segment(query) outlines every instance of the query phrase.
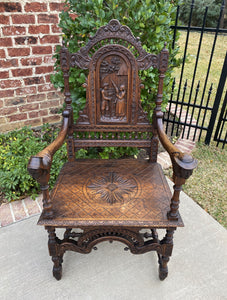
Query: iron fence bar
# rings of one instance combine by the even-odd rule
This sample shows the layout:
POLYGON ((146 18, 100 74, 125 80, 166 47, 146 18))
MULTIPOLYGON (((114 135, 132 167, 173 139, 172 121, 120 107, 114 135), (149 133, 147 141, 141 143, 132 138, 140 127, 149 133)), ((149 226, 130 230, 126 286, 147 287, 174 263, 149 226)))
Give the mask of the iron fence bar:
POLYGON ((221 135, 224 127, 225 121, 227 121, 227 112, 226 110, 225 115, 222 121, 223 121, 222 124, 221 129, 220 129, 218 138, 215 140, 215 139, 213 140, 217 141, 217 148, 220 142, 223 143, 222 150, 227 142, 227 132, 226 130, 226 134, 224 139, 221 139, 221 135))
MULTIPOLYGON (((200 36, 199 44, 196 57, 196 61, 195 63, 193 75, 191 87, 189 97, 188 103, 192 102, 191 101, 192 94, 193 90, 194 84, 197 68, 199 58, 201 47, 203 36, 205 24, 207 16, 208 7, 206 6, 204 15, 203 19, 202 30, 200 36)), ((190 131, 190 126, 189 128, 187 138, 188 139, 190 131)), ((182 137, 184 137, 185 129, 184 127, 182 137)), ((188 110, 186 114, 186 120, 188 115, 188 110)), ((197 96, 196 97, 197 99, 197 96)), ((195 105, 195 102, 194 103, 195 105)))
POLYGON ((212 107, 202 106, 195 104, 196 105, 189 103, 191 104, 187 103, 177 102, 173 100, 172 103, 174 104, 178 104, 176 103, 181 104, 183 104, 183 106, 187 106, 188 108, 188 106, 198 108, 204 109, 211 110, 214 108, 212 107))
MULTIPOLYGON (((216 31, 215 35, 211 52, 209 63, 208 67, 205 81, 202 95, 200 105, 201 103, 201 107, 202 106, 204 98, 206 88, 209 75, 212 61, 213 56, 216 43, 217 38, 220 25, 220 23, 222 15, 224 8, 224 0, 223 0, 222 5, 220 11, 219 18, 217 24, 216 31)), ((197 122, 199 122, 200 115, 201 113, 201 108, 198 113, 197 122)), ((193 140, 195 139, 196 134, 196 130, 195 129, 193 140)))
MULTIPOLYGON (((205 120, 208 106, 210 99, 213 87, 213 83, 212 83, 209 90, 207 100, 205 109, 202 122, 201 126, 203 127, 204 125, 205 120)), ((202 130, 201 130, 199 135, 198 140, 200 140, 202 132, 202 130)))
POLYGON ((205 140, 205 144, 209 144, 211 139, 212 134, 214 127, 215 122, 218 111, 219 106, 221 101, 223 91, 226 80, 227 74, 227 51, 226 53, 225 60, 223 66, 221 74, 217 91, 216 95, 212 112, 208 128, 207 134, 205 140))
POLYGON ((227 139, 227 131, 225 137, 224 141, 225 141, 222 146, 222 149, 224 149, 227 139))
MULTIPOLYGON (((186 81, 184 85, 183 92, 182 100, 181 103, 183 104, 184 102, 185 95, 187 87, 187 78, 186 81)), ((183 108, 183 105, 182 106, 181 104, 179 115, 179 119, 181 119, 182 112, 183 108)), ((177 125, 176 136, 178 136, 179 126, 179 122, 177 125)), ((187 121, 185 117, 185 124, 186 126, 186 121, 187 121)), ((187 113, 189 108, 188 106, 187 113)), ((185 125, 184 128, 185 130, 185 125)))
MULTIPOLYGON (((192 16, 192 14, 194 6, 194 0, 192 0, 191 5, 189 20, 188 25, 186 40, 185 45, 184 54, 182 63, 180 79, 178 90, 177 97, 177 102, 178 102, 180 94, 181 86, 183 77, 185 61, 186 60, 186 56, 188 43, 190 31, 192 16)), ((176 117, 177 108, 178 104, 176 104, 174 116, 174 121, 176 117)), ((174 128, 172 127, 171 135, 173 134, 173 130, 174 128)))
POLYGON ((180 7, 178 4, 177 9, 175 23, 175 25, 170 27, 174 29, 173 40, 172 45, 172 49, 176 48, 175 47, 175 42, 177 29, 178 25, 176 24, 178 24, 179 12, 179 7, 180 7))
MULTIPOLYGON (((226 129, 225 139, 224 137, 223 147, 221 148, 225 148, 224 147, 227 142, 227 131, 226 129)), ((226 110, 225 117, 225 123, 227 120, 227 112, 226 110)), ((223 124, 224 124, 224 123, 223 122, 223 124)), ((222 140, 221 139, 221 141, 222 141, 222 140)))
MULTIPOLYGON (((214 32, 216 32, 216 28, 212 28, 206 27, 204 28, 204 32, 216 33, 214 32)), ((190 30, 193 31, 202 31, 202 27, 191 26, 190 30)), ((177 26, 176 29, 181 30, 182 30, 186 31, 188 27, 186 26, 177 26)), ((225 33, 227 33, 227 29, 225 29, 219 28, 219 33, 227 34, 225 33)), ((173 29, 175 29, 175 25, 174 25, 170 27, 173 29)))
POLYGON ((214 138, 215 142, 216 141, 219 129, 221 125, 221 121, 223 120, 223 117, 227 103, 227 90, 225 96, 225 97, 222 107, 220 114, 219 119, 215 133, 214 138))
POLYGON ((217 146, 218 148, 219 143, 220 143, 224 144, 222 145, 222 149, 224 149, 225 145, 227 142, 227 130, 226 132, 224 140, 223 138, 222 140, 221 136, 224 126, 225 121, 227 121, 227 112, 226 110, 225 115, 223 119, 223 121, 220 132, 219 131, 219 135, 215 141, 217 141, 216 147, 217 146))
MULTIPOLYGON (((172 101, 174 92, 175 84, 175 78, 174 78, 172 86, 170 99, 169 103, 169 107, 168 112, 167 119, 168 121, 169 120, 171 111, 172 101)), ((168 126, 169 124, 167 120, 166 128, 166 134, 168 131, 168 126)))
MULTIPOLYGON (((200 86, 200 80, 197 85, 196 91, 195 95, 194 100, 192 111, 190 119, 189 127, 187 136, 187 140, 189 138, 191 126, 192 125, 192 121, 195 109, 195 106, 199 90, 200 86)), ((183 131, 182 137, 184 137, 185 128, 183 131)))
MULTIPOLYGON (((208 127, 202 127, 201 125, 191 124, 191 127, 194 128, 195 128, 207 131, 208 129, 208 127)), ((180 125, 185 125, 185 122, 178 121, 180 125)), ((172 120, 168 120, 169 123, 176 123, 172 120)), ((186 125, 187 127, 187 124, 186 125)))
MULTIPOLYGON (((223 142, 221 138, 222 130, 223 132, 224 125, 227 120, 227 112, 226 108, 227 102, 227 92, 226 90, 225 97, 220 114, 219 119, 215 133, 214 137, 214 141, 218 141, 217 145, 218 147, 219 141, 222 142, 223 142), (224 114, 225 112, 225 116, 224 114), (221 124, 222 122, 222 126, 221 124), (220 128, 221 126, 221 130, 220 128)), ((225 137, 223 145, 226 143, 227 143, 226 136, 225 137)), ((226 134, 227 136, 227 131, 226 134)))

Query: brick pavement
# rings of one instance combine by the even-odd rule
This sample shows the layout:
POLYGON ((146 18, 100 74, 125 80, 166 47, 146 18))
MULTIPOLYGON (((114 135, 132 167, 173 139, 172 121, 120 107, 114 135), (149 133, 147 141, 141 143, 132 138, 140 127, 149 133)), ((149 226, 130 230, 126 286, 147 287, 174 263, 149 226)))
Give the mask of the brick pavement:
POLYGON ((28 197, 22 200, 15 201, 8 203, 3 203, 0 207, 0 227, 3 227, 13 223, 16 222, 20 221, 34 215, 39 214, 42 210, 42 198, 40 194, 35 200, 31 199, 31 197, 28 197))

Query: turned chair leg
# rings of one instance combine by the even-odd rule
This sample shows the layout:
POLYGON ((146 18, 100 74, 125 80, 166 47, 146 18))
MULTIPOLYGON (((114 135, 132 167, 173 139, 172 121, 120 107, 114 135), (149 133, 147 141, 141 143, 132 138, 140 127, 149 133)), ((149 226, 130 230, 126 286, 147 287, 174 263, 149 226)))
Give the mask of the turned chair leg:
POLYGON ((62 276, 62 263, 63 261, 61 256, 52 256, 52 261, 54 262, 53 271, 53 276, 58 280, 60 280, 62 276))
POLYGON ((162 281, 167 277, 168 273, 168 268, 167 264, 169 260, 169 257, 167 256, 163 256, 159 254, 158 253, 159 261, 158 259, 159 265, 159 279, 162 281))
POLYGON ((58 244, 55 232, 55 228, 53 227, 46 227, 49 237, 48 243, 49 253, 52 258, 53 264, 54 262, 53 271, 53 276, 58 280, 60 280, 62 276, 62 269, 63 255, 59 254, 58 251, 58 244))
POLYGON ((158 253, 159 272, 159 276, 160 280, 164 280, 168 275, 168 267, 167 265, 169 261, 170 257, 172 253, 173 243, 173 235, 175 228, 171 228, 166 230, 166 234, 162 241, 161 240, 161 244, 165 244, 166 246, 165 256, 158 253))
POLYGON ((170 207, 170 211, 168 211, 167 216, 169 220, 178 220, 179 216, 178 208, 179 208, 180 197, 180 193, 182 190, 182 186, 185 182, 186 181, 184 178, 178 177, 174 175, 173 177, 174 179, 175 184, 173 188, 174 188, 173 198, 172 196, 170 207))

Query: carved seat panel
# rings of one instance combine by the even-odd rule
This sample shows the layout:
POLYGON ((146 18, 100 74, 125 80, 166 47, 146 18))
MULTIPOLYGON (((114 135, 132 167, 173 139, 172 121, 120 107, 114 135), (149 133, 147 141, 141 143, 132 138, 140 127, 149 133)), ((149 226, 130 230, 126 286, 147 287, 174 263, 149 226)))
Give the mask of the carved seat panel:
POLYGON ((170 222, 167 217, 171 199, 171 193, 168 184, 158 163, 151 164, 146 161, 142 161, 125 159, 119 160, 85 160, 66 163, 62 169, 51 196, 53 204, 54 217, 50 220, 41 214, 38 224, 48 226, 71 226, 71 227, 108 225, 117 226, 158 227, 171 227, 184 226, 180 218, 176 221, 170 222))

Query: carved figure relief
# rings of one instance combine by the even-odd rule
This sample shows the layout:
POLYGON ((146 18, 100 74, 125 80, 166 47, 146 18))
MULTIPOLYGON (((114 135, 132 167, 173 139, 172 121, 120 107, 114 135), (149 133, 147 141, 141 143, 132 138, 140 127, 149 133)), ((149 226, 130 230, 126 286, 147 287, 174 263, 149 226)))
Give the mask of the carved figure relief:
POLYGON ((127 63, 124 57, 116 55, 105 55, 99 64, 100 68, 98 74, 98 86, 100 86, 100 91, 97 96, 98 111, 100 110, 100 114, 98 113, 98 122, 112 123, 127 122, 127 93, 129 76, 128 75, 129 72, 127 63))
POLYGON ((110 106, 109 103, 111 101, 111 97, 108 97, 108 88, 109 84, 107 83, 105 83, 103 89, 101 90, 102 98, 101 109, 102 117, 104 117, 108 115, 109 113, 109 109, 110 111, 109 106, 110 106))
POLYGON ((125 85, 121 85, 119 89, 118 88, 114 82, 112 81, 113 84, 115 88, 116 94, 116 100, 115 98, 116 104, 116 109, 115 114, 116 118, 120 118, 121 121, 124 117, 126 113, 125 108, 126 104, 125 93, 126 95, 125 85))
MULTIPOLYGON (((127 27, 119 27, 119 21, 113 20, 106 27, 104 26, 101 31, 98 31, 97 35, 90 40, 87 46, 83 48, 77 53, 72 54, 72 66, 77 65, 81 67, 89 69, 86 91, 86 100, 87 106, 80 115, 76 125, 87 125, 100 127, 109 125, 111 129, 115 126, 122 126, 121 129, 126 125, 149 125, 147 117, 140 104, 140 90, 141 82, 138 75, 138 69, 146 69, 150 66, 157 67, 159 63, 160 56, 149 54, 141 47, 139 40, 135 38, 127 27), (130 44, 139 52, 136 58, 131 50, 125 45, 112 44, 110 43, 100 47, 95 53, 90 53, 91 48, 102 40, 107 33, 112 35, 116 28, 121 28, 117 33, 120 39, 127 41, 130 44), (84 62, 80 57, 82 54, 84 62)), ((111 38, 108 35, 108 40, 111 38)))

